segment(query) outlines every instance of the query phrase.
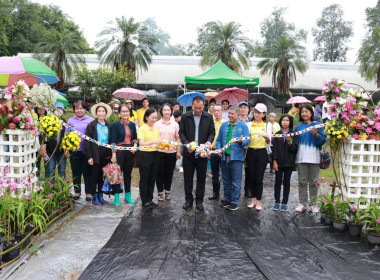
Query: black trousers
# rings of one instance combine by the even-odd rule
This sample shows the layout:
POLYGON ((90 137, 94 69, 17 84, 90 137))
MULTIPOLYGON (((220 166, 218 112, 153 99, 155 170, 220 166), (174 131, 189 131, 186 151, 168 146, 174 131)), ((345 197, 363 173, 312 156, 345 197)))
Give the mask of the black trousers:
MULTIPOLYGON (((132 155, 131 151, 125 150, 118 150, 116 154, 117 162, 119 164, 120 168, 123 173, 124 181, 124 189, 126 193, 131 192, 131 175, 133 167, 133 162, 132 155)), ((125 147, 131 146, 133 145, 122 145, 125 147)))
POLYGON ((283 198, 281 203, 283 204, 287 204, 288 202, 289 195, 290 189, 290 181, 292 172, 294 168, 295 167, 284 167, 280 168, 279 166, 278 171, 276 171, 275 180, 274 192, 275 200, 276 203, 280 203, 281 186, 283 185, 283 198))
POLYGON ((245 192, 251 192, 250 179, 249 170, 248 166, 246 167, 244 167, 245 179, 245 183, 244 188, 245 192))
POLYGON ((91 191, 92 195, 93 195, 98 192, 102 192, 102 187, 104 183, 104 176, 102 168, 106 166, 106 165, 110 163, 111 153, 111 149, 104 147, 100 146, 99 149, 99 163, 94 163, 91 167, 91 191))
POLYGON ((196 202, 203 202, 204 195, 205 191, 205 184, 207 168, 207 164, 208 158, 195 158, 194 153, 190 153, 184 152, 183 160, 184 178, 184 185, 186 202, 193 203, 194 200, 192 192, 193 190, 193 181, 194 171, 196 170, 197 174, 196 193, 196 202))
POLYGON ((140 185, 139 183, 140 197, 143 204, 144 204, 153 200, 154 187, 156 179, 159 163, 159 157, 157 151, 149 152, 139 151, 138 156, 138 163, 140 175, 140 185))
POLYGON ((82 151, 77 151, 75 152, 71 152, 70 155, 70 161, 72 173, 73 181, 75 192, 80 194, 81 192, 81 178, 83 175, 85 187, 85 193, 87 194, 91 194, 91 170, 90 165, 89 165, 87 160, 82 151))
POLYGON ((159 164, 157 176, 156 181, 157 189, 159 193, 163 192, 163 190, 170 191, 172 182, 173 174, 176 163, 176 153, 169 153, 159 152, 159 164))
POLYGON ((251 189, 252 198, 256 198, 258 200, 262 200, 263 185, 263 181, 265 170, 267 165, 268 157, 267 151, 265 148, 261 149, 248 148, 247 159, 248 171, 251 189))

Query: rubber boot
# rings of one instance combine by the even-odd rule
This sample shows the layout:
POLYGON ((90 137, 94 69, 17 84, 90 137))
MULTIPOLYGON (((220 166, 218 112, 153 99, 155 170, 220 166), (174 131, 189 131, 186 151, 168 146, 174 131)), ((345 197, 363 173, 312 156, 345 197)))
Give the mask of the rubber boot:
POLYGON ((98 197, 99 201, 103 204, 108 204, 109 202, 105 200, 104 201, 103 194, 104 193, 98 193, 98 197))
POLYGON ((129 204, 135 204, 135 200, 134 202, 131 197, 131 192, 126 192, 125 195, 124 203, 125 202, 129 204))
POLYGON ((92 203, 93 204, 96 206, 102 206, 102 204, 99 200, 99 193, 95 193, 93 196, 92 203))
POLYGON ((120 200, 119 197, 119 193, 115 193, 114 206, 121 206, 120 200))

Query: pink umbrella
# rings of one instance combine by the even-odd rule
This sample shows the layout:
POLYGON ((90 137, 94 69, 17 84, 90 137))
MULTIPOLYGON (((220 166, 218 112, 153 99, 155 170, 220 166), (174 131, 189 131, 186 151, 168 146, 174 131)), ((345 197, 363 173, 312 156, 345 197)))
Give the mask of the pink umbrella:
POLYGON ((311 103, 311 101, 304 97, 300 96, 296 96, 291 98, 285 103, 288 104, 303 103, 311 103))
POLYGON ((325 102, 326 100, 327 99, 323 96, 319 96, 315 98, 314 101, 321 101, 325 102))
POLYGON ((120 88, 113 93, 114 96, 120 98, 124 98, 134 100, 141 100, 146 97, 145 93, 137 89, 131 88, 120 88))
POLYGON ((217 103, 222 103, 223 100, 228 100, 230 103, 230 105, 238 105, 238 103, 242 101, 246 101, 248 98, 248 91, 246 90, 235 87, 233 88, 227 88, 225 89, 216 96, 216 98, 215 98, 217 103))

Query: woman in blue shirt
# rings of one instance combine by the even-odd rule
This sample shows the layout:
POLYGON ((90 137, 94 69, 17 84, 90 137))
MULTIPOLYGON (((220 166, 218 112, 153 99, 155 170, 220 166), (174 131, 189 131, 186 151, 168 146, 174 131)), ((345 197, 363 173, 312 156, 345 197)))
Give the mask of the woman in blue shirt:
MULTIPOLYGON (((111 155, 111 149, 86 140, 84 143, 84 154, 87 159, 91 169, 91 190, 93 199, 92 203, 97 206, 101 206, 109 203, 103 199, 102 188, 104 181, 102 168, 110 163, 111 155)), ((105 144, 110 144, 110 131, 111 125, 106 120, 112 113, 110 106, 104 103, 99 103, 92 106, 91 111, 92 114, 96 119, 89 124, 86 129, 86 135, 93 139, 105 144)))
MULTIPOLYGON (((310 204, 310 210, 314 213, 320 212, 315 201, 318 193, 318 189, 316 185, 316 180, 318 179, 319 175, 320 152, 321 148, 326 142, 326 136, 324 132, 324 128, 313 128, 310 130, 299 134, 299 144, 295 162, 298 168, 299 186, 299 204, 295 212, 302 212, 306 210, 306 205, 310 204), (308 195, 308 190, 309 192, 309 198, 308 195)), ((296 126, 295 132, 301 131, 321 123, 314 121, 313 110, 309 104, 303 104, 300 109, 299 119, 302 123, 296 126)))

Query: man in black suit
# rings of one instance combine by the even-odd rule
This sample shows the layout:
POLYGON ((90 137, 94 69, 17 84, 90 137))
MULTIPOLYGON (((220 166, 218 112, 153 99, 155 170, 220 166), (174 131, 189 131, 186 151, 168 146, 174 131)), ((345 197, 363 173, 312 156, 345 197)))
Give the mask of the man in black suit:
MULTIPOLYGON (((192 110, 183 114, 180 125, 180 131, 179 133, 182 144, 188 144, 193 141, 195 141, 197 145, 204 144, 208 145, 209 149, 211 149, 211 143, 213 142, 215 135, 215 129, 212 115, 204 111, 204 99, 198 95, 192 102, 192 110)), ((202 157, 195 158, 194 151, 188 148, 185 148, 183 155, 184 183, 186 202, 183 206, 183 209, 188 210, 192 209, 194 199, 193 196, 193 179, 195 168, 197 173, 196 196, 195 198, 196 202, 196 208, 201 211, 204 209, 203 205, 203 201, 205 190, 205 184, 207 168, 207 158, 200 158, 202 157)))

